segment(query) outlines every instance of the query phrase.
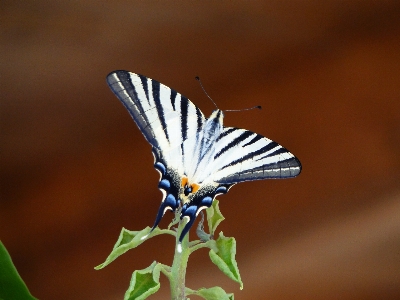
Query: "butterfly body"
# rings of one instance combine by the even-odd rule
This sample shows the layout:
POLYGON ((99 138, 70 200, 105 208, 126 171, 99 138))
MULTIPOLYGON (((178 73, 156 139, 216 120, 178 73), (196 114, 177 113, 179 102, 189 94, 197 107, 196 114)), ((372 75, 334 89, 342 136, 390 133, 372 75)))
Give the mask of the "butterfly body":
POLYGON ((213 200, 217 195, 226 193, 231 186, 239 182, 270 178, 287 178, 297 176, 301 170, 301 165, 298 159, 287 150, 278 144, 262 136, 247 130, 223 126, 223 111, 215 109, 209 118, 205 118, 201 110, 185 97, 161 83, 141 75, 123 71, 114 71, 107 76, 107 82, 112 90, 128 110, 147 140, 151 144, 154 158, 154 167, 160 174, 159 188, 163 194, 162 201, 157 214, 153 229, 157 226, 166 211, 170 210, 174 211, 181 206, 181 219, 187 219, 187 223, 182 232, 179 239, 181 241, 192 225, 195 219, 201 210, 211 206, 213 200))

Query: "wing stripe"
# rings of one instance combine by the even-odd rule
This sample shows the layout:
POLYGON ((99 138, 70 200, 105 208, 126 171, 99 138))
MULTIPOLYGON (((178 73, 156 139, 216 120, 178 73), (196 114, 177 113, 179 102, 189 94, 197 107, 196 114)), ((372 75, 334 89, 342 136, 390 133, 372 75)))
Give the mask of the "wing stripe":
POLYGON ((224 137, 237 130, 238 129, 233 127, 231 128, 230 128, 227 130, 223 132, 220 135, 216 140, 215 142, 217 143, 220 140, 224 137))
POLYGON ((176 110, 175 105, 176 95, 177 97, 177 92, 175 90, 171 89, 171 91, 170 100, 174 111, 176 110))
POLYGON ((204 120, 202 113, 198 107, 196 107, 197 123, 197 131, 198 133, 201 129, 203 124, 203 118, 204 120))
POLYGON ((158 117, 166 137, 168 141, 170 141, 169 134, 168 136, 167 126, 165 118, 164 108, 162 104, 161 105, 160 92, 160 83, 156 81, 152 80, 151 79, 152 89, 152 94, 153 98, 156 108, 158 117))
POLYGON ((186 98, 182 96, 181 107, 181 127, 182 141, 184 141, 187 139, 188 121, 187 123, 188 111, 188 102, 186 98))
POLYGON ((247 143, 241 146, 244 147, 245 147, 254 143, 263 138, 261 135, 257 134, 256 135, 252 140, 251 140, 247 143))
POLYGON ((214 160, 233 147, 237 145, 241 142, 242 142, 254 134, 253 132, 249 131, 245 130, 247 131, 242 132, 239 136, 234 139, 224 147, 214 156, 214 160))
MULTIPOLYGON (((142 83, 143 88, 146 95, 147 100, 149 101, 149 97, 148 82, 147 83, 148 78, 146 78, 146 77, 142 75, 138 75, 142 83)), ((138 101, 139 103, 141 102, 139 101, 138 101)), ((138 97, 137 99, 139 99, 138 97)))
MULTIPOLYGON (((279 148, 278 148, 273 152, 272 153, 268 153, 265 155, 257 159, 256 160, 256 161, 261 160, 268 157, 277 155, 281 154, 288 153, 288 152, 285 148, 281 147, 279 148)), ((274 142, 277 146, 278 144, 274 142)))
POLYGON ((269 144, 263 147, 256 151, 250 153, 226 165, 219 169, 220 170, 222 170, 228 167, 242 162, 252 158, 260 154, 262 154, 272 149, 277 146, 279 146, 280 145, 275 142, 271 141, 269 144))

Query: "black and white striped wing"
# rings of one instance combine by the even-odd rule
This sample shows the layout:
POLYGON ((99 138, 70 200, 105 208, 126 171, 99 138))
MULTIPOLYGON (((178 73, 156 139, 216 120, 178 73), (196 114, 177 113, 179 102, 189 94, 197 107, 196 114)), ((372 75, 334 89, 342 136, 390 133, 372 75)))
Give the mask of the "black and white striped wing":
POLYGON ((184 169, 183 170, 185 147, 188 152, 195 147, 194 143, 196 139, 191 138, 200 131, 205 120, 203 113, 190 101, 179 93, 156 81, 141 75, 121 70, 110 73, 107 77, 108 84, 114 93, 125 106, 149 143, 160 152, 165 163, 183 175, 184 169), (190 142, 183 143, 189 139, 190 142))
POLYGON ((277 143, 256 133, 247 130, 227 127, 226 126, 217 140, 212 173, 212 181, 223 184, 232 184, 245 181, 264 179, 290 178, 299 175, 301 171, 301 165, 299 160, 291 153, 286 149, 277 143))

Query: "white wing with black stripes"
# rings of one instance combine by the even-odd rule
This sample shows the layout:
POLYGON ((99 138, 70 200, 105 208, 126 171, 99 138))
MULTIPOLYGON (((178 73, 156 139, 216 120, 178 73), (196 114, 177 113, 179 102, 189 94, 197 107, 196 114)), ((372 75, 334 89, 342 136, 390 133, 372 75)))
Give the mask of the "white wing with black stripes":
POLYGON ((217 152, 214 158, 214 166, 212 178, 216 182, 228 184, 260 179, 265 179, 288 178, 297 176, 301 170, 301 166, 298 159, 286 149, 277 143, 269 139, 248 130, 225 127, 216 144, 217 152))
POLYGON ((185 140, 191 137, 200 131, 205 120, 204 116, 200 110, 191 102, 185 97, 164 85, 156 81, 141 75, 123 71, 115 71, 107 76, 107 82, 112 90, 125 106, 148 141, 152 146, 163 153, 165 159, 175 168, 182 172, 184 159, 182 155, 181 146, 191 147, 190 143, 184 143, 185 140))
POLYGON ((151 144, 155 161, 154 166, 161 174, 159 188, 163 193, 163 198, 157 214, 153 229, 157 226, 162 217, 167 210, 175 211, 178 207, 182 205, 181 218, 187 218, 188 222, 183 230, 179 239, 181 241, 192 225, 196 217, 201 210, 211 206, 213 200, 216 196, 227 192, 232 185, 244 181, 272 178, 288 178, 297 176, 301 171, 301 165, 298 159, 287 150, 275 142, 262 136, 247 130, 223 126, 223 112, 217 108, 207 120, 203 114, 195 105, 182 95, 162 84, 144 76, 124 71, 114 71, 107 76, 107 82, 112 90, 128 110, 147 140, 151 144))

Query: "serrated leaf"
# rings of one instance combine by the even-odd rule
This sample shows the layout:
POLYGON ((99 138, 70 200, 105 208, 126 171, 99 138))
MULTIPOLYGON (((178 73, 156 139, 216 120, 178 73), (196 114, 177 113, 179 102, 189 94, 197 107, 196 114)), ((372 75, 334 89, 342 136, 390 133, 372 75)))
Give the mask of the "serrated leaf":
POLYGON ((0 240, 0 299, 27 300, 37 300, 30 293, 27 287, 18 273, 8 252, 0 240))
POLYGON ((221 222, 225 219, 220 211, 219 206, 219 202, 216 198, 214 200, 211 207, 206 209, 207 214, 207 218, 208 226, 210 232, 210 236, 214 234, 216 229, 221 222))
POLYGON ((160 276, 161 265, 155 261, 151 265, 143 270, 137 270, 133 272, 131 280, 130 285, 124 296, 124 300, 142 300, 155 293, 159 290, 160 286, 159 278, 160 276))
POLYGON ((190 291, 187 295, 193 294, 201 297, 207 300, 234 300, 234 297, 232 293, 228 294, 220 287, 216 286, 218 287, 206 288, 202 288, 196 291, 190 291))
POLYGON ((212 249, 210 250, 209 255, 211 260, 223 273, 236 282, 240 283, 240 289, 243 289, 243 283, 241 279, 238 267, 235 259, 236 251, 236 242, 233 237, 229 238, 224 236, 221 231, 219 237, 216 241, 216 245, 218 250, 217 252, 212 249))
MULTIPOLYGON (((131 231, 124 228, 123 227, 116 243, 113 248, 113 250, 117 248, 122 245, 126 244, 132 241, 133 238, 139 234, 140 234, 140 231, 131 231)), ((141 231, 147 231, 149 227, 146 227, 146 228, 141 231)))
POLYGON ((124 228, 123 227, 121 231, 118 240, 114 246, 112 251, 105 261, 101 264, 95 267, 96 270, 102 269, 113 261, 118 257, 126 252, 131 249, 136 247, 146 240, 141 238, 145 237, 149 233, 151 229, 150 227, 147 227, 141 231, 130 231, 124 228))
POLYGON ((159 234, 161 230, 157 226, 153 231, 149 237, 147 237, 151 229, 150 227, 146 227, 146 228, 140 231, 130 231, 124 228, 122 228, 121 232, 117 241, 114 246, 112 251, 105 261, 101 264, 95 267, 96 270, 102 269, 113 261, 118 257, 123 254, 129 250, 134 248, 138 246, 148 239, 154 236, 159 234))

